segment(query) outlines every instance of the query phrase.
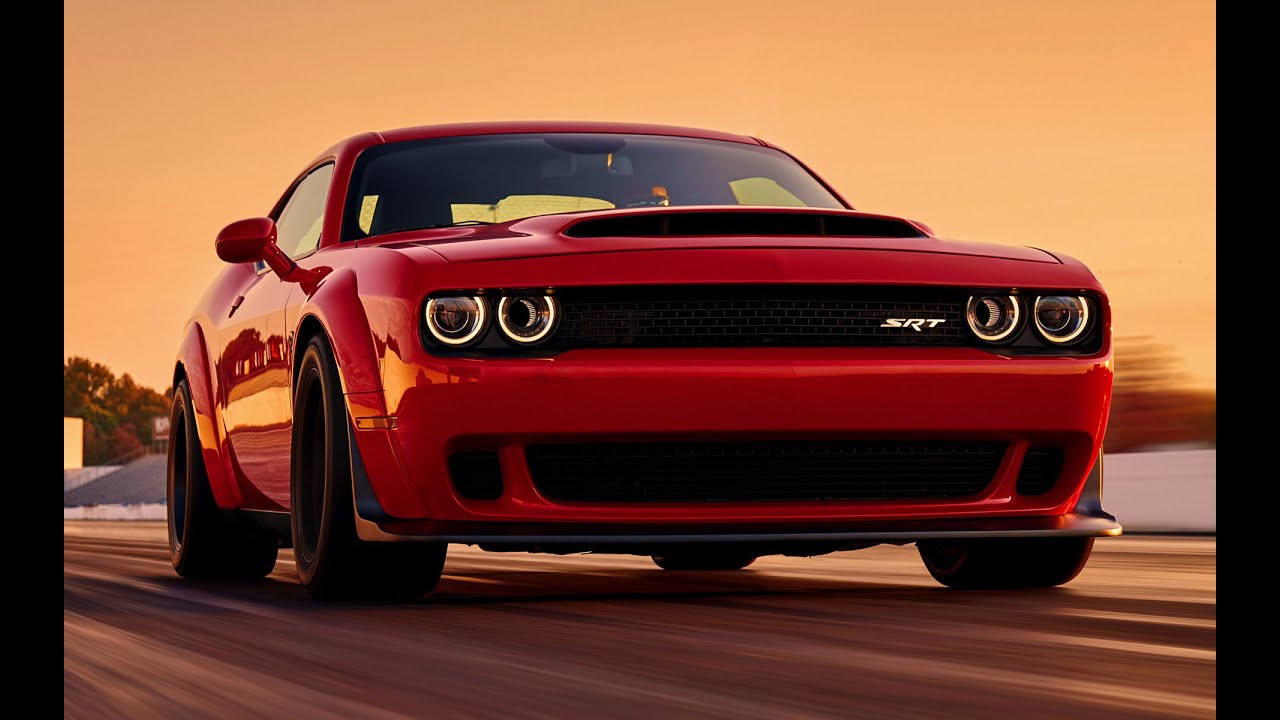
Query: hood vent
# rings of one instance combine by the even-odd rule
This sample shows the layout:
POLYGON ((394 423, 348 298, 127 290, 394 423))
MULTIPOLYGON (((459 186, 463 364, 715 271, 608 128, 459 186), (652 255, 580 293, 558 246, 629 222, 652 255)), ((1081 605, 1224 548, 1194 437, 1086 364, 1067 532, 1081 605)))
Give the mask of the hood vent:
POLYGON ((564 235, 577 238, 681 236, 706 236, 873 237, 898 238, 927 237, 918 228, 903 220, 874 216, 814 213, 741 211, 651 213, 592 218, 572 224, 563 231, 564 235))

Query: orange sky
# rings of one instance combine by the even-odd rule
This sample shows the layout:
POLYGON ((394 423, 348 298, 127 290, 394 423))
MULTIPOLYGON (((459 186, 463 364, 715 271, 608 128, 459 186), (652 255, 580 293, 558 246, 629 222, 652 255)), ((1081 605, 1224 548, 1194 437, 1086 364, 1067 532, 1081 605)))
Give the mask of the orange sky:
POLYGON ((765 137, 803 158, 860 209, 921 219, 945 236, 1042 247, 1070 253, 1090 265, 1112 295, 1116 335, 1152 335, 1178 349, 1197 383, 1213 386, 1215 373, 1215 13, 1209 0, 1031 2, 1022 0, 707 2, 655 0, 602 1, 338 2, 330 0, 175 3, 162 0, 66 1, 65 6, 65 354, 87 356, 159 389, 167 387, 184 320, 220 263, 213 252, 213 236, 230 220, 264 214, 302 166, 335 141, 358 132, 421 124, 492 119, 601 119, 703 126, 765 137))

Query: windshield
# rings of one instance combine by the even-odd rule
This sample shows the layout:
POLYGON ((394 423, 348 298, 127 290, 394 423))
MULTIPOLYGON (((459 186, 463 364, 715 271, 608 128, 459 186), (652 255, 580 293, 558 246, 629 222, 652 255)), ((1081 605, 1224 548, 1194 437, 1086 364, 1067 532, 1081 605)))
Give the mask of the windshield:
POLYGON ((531 216, 580 211, 657 206, 735 205, 843 208, 843 204, 795 160, 772 148, 735 142, 662 136, 591 133, 549 133, 455 137, 393 143, 368 149, 355 162, 344 218, 343 239, 349 240, 407 230, 464 224, 505 222, 531 216))

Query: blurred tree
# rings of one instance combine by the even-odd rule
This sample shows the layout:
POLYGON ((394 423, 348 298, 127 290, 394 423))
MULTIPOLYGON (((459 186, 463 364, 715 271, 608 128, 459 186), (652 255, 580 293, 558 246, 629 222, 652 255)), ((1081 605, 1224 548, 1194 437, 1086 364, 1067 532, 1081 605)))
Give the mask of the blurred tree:
POLYGON ((86 464, 101 464, 151 444, 154 417, 168 415, 169 404, 165 396, 152 389, 138 385, 128 373, 118 378, 105 366, 82 357, 71 357, 64 362, 64 416, 85 419, 84 460, 86 464))
POLYGON ((77 413, 102 397, 108 387, 114 380, 114 376, 106 366, 93 362, 81 357, 71 357, 64 363, 64 416, 82 416, 77 413))
POLYGON ((110 453, 112 458, 120 458, 131 455, 142 450, 144 446, 138 438, 133 425, 129 423, 123 423, 115 428, 112 433, 109 445, 110 453))
POLYGON ((1216 444, 1216 390, 1193 387, 1179 359, 1170 346, 1157 343, 1151 337, 1120 337, 1115 339, 1115 381, 1110 419, 1104 445, 1108 452, 1125 452, 1155 445, 1197 443, 1216 444))
POLYGON ((130 425, 139 440, 145 445, 149 445, 152 439, 153 417, 169 415, 169 404, 164 396, 152 389, 138 385, 127 372, 110 386, 106 395, 107 401, 115 406, 121 423, 130 425))

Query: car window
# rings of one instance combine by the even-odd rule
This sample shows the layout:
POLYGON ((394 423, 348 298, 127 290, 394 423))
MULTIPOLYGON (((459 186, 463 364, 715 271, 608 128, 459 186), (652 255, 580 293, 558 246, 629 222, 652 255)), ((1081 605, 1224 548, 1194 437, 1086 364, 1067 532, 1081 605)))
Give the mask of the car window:
POLYGON ((334 170, 334 164, 327 164, 311 172, 295 189, 276 222, 277 226, 277 242, 280 249, 291 258, 296 259, 313 252, 318 246, 323 223, 325 202, 334 170))
POLYGON ((466 136, 388 143, 365 150, 355 162, 346 202, 342 238, 352 240, 409 230, 467 223, 503 223, 532 216, 620 208, 741 205, 746 206, 844 208, 844 204, 801 164, 780 150, 748 143, 669 136, 598 133, 521 133, 485 136, 466 136))

